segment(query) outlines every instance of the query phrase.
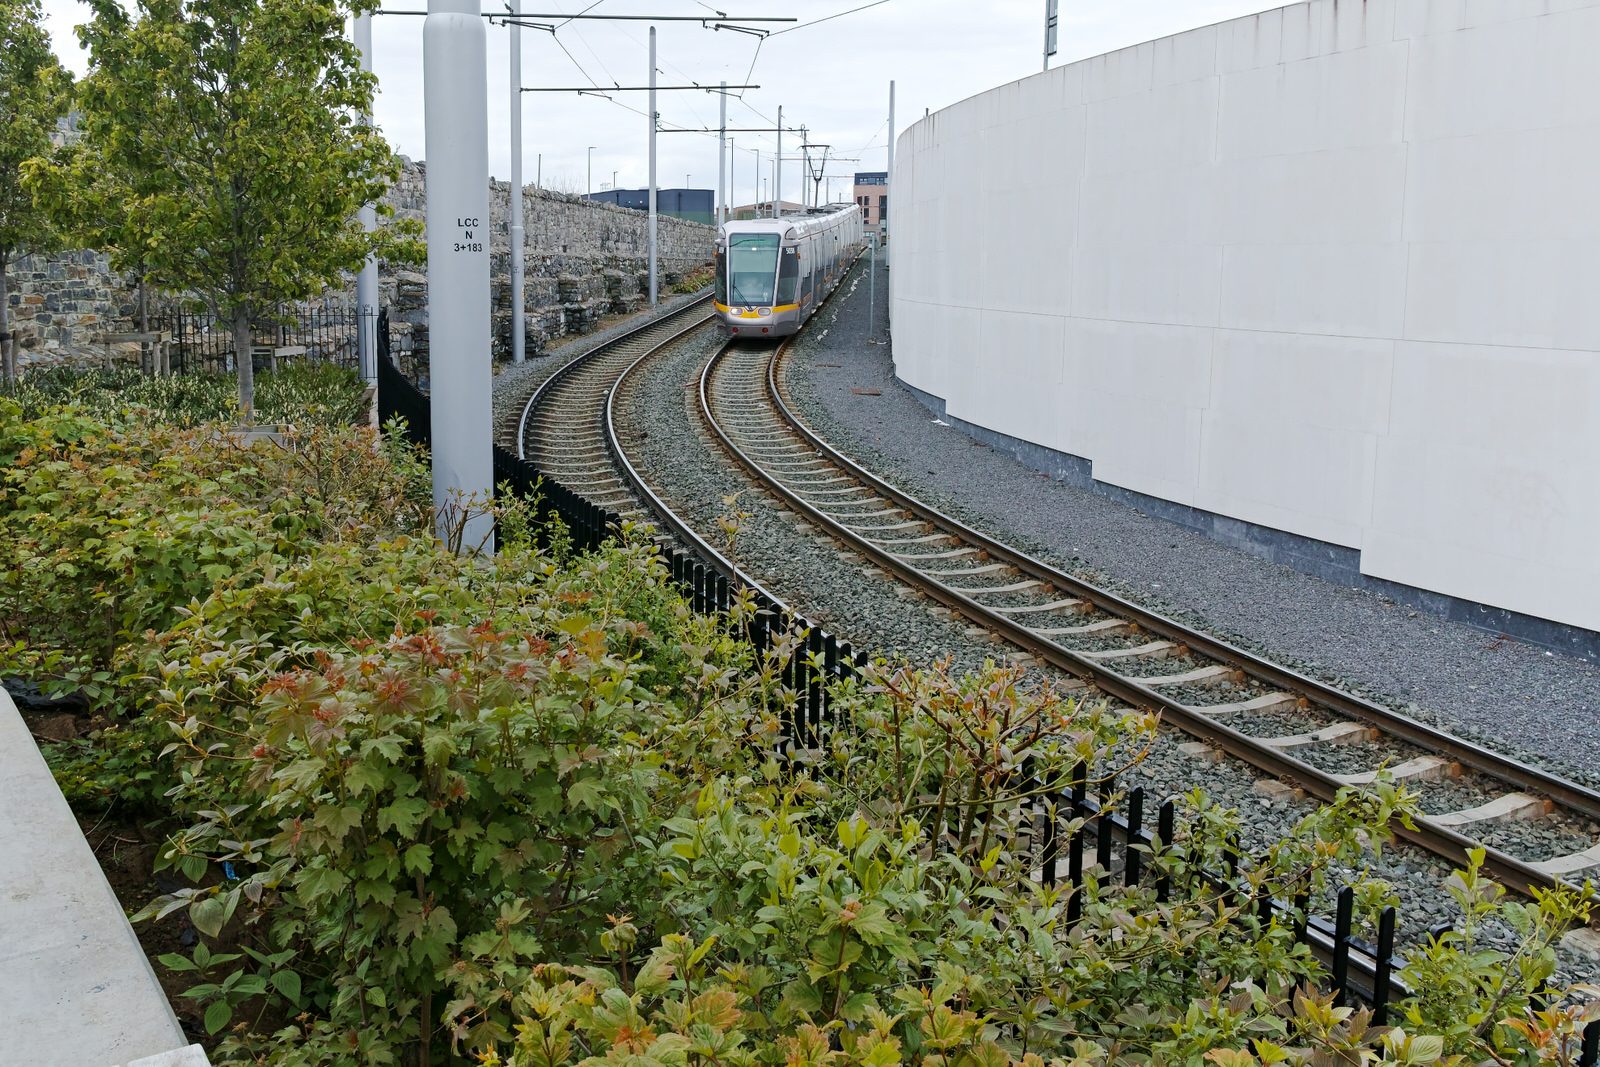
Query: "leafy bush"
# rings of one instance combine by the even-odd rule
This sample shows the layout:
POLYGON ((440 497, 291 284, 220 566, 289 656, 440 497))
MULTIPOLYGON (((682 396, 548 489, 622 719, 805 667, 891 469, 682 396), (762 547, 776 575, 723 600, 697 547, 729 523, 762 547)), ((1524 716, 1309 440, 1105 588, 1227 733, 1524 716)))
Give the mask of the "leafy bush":
POLYGON ((113 653, 120 644, 146 630, 165 630, 191 605, 221 585, 247 589, 326 542, 366 544, 420 527, 427 517, 414 497, 422 460, 400 446, 379 444, 367 430, 315 428, 291 435, 287 448, 261 442, 250 448, 209 425, 185 430, 138 414, 101 422, 72 405, 28 421, 15 400, 0 401, 0 670, 79 688, 95 699, 109 691, 113 653))
POLYGON ((672 293, 685 294, 697 292, 712 284, 715 278, 715 267, 710 265, 696 269, 686 274, 676 283, 669 288, 672 293))
MULTIPOLYGON (((1263 920, 1257 900, 1318 898, 1336 867, 1355 865, 1415 809, 1415 797, 1385 780, 1310 815, 1225 886, 1200 874, 1225 868, 1238 817, 1196 794, 1183 798, 1179 837, 1145 852, 1150 876, 1134 887, 1094 870, 1078 897, 1036 881, 1047 818, 1064 838, 1083 826, 1048 807, 1082 764, 1106 782, 1139 757, 1156 721, 1026 684, 1021 670, 992 667, 965 677, 877 665, 829 690, 836 727, 816 749, 794 749, 782 728, 799 695, 782 687, 780 666, 803 648, 793 634, 759 658, 736 634, 748 602, 725 621, 689 612, 650 544, 631 536, 586 556, 531 548, 526 510, 504 514, 507 543, 494 559, 460 558, 428 536, 418 458, 350 431, 312 431, 287 448, 240 448, 207 427, 188 431, 58 409, 32 421, 0 402, 1 614, 16 637, 7 662, 102 687, 142 713, 56 764, 85 797, 101 786, 156 795, 179 826, 158 859, 188 884, 144 908, 140 918, 184 912, 203 938, 194 952, 162 959, 198 980, 187 992, 220 1042, 213 1060, 293 1065, 431 1063, 433 1055, 529 1067, 989 1067, 1408 1063, 1558 1060, 1592 1009, 1570 1004, 1536 1012, 1528 994, 1551 973, 1550 938, 1586 910, 1570 892, 1508 906, 1468 870, 1456 888, 1471 921, 1413 962, 1406 976, 1420 995, 1395 1008, 1407 1029, 1386 1028, 1314 991, 1325 976, 1283 912, 1263 920), (1473 938, 1491 914, 1521 925, 1526 945, 1511 957, 1485 951, 1473 938)), ((1381 904, 1389 888, 1363 880, 1360 899, 1381 904)))
MULTIPOLYGON (((30 371, 4 392, 20 403, 24 417, 35 418, 68 402, 86 413, 107 419, 126 411, 145 411, 154 419, 188 427, 210 422, 237 422, 237 383, 232 374, 202 373, 162 377, 147 376, 134 367, 121 366, 111 369, 42 368, 30 371)), ((333 427, 353 425, 366 419, 365 384, 356 372, 328 362, 297 361, 256 378, 255 417, 259 423, 333 427)))

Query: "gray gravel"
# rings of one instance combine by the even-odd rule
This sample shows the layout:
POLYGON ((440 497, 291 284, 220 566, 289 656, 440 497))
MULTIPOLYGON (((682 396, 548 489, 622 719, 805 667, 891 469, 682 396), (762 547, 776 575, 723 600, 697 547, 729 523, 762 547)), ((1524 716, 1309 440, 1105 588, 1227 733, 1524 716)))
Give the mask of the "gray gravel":
MULTIPOLYGON (((1248 765, 1230 758, 1210 765, 1178 751, 1190 738, 1174 729, 1163 727, 1145 760, 1122 777, 1119 785, 1126 790, 1142 785, 1147 791, 1146 818, 1152 823, 1162 800, 1200 786, 1214 804, 1239 812, 1242 820, 1241 846, 1246 854, 1259 855, 1273 842, 1287 836, 1294 825, 1313 811, 1311 800, 1271 800, 1252 791, 1259 776, 1248 765)), ((1360 875, 1389 882, 1398 900, 1397 946, 1402 953, 1425 937, 1429 928, 1445 920, 1460 925, 1463 913, 1444 886, 1454 871, 1449 864, 1419 849, 1398 842, 1364 854, 1362 868, 1340 867, 1330 871, 1330 892, 1312 906, 1314 911, 1331 916, 1333 908, 1332 890, 1360 875)), ((1568 834, 1569 823, 1546 821, 1532 824, 1508 824, 1485 836, 1503 848, 1503 837, 1514 837, 1518 850, 1547 837, 1557 839, 1568 834)), ((1558 988, 1574 982, 1593 982, 1600 977, 1600 961, 1558 946, 1558 972, 1552 981, 1558 988)), ((1508 951, 1518 943, 1514 932, 1496 921, 1483 929, 1480 943, 1508 951)), ((1375 932, 1368 928, 1366 936, 1375 941, 1375 932)))
MULTIPOLYGON (((1369 592, 1350 589, 1251 556, 1072 485, 1054 481, 934 420, 928 410, 893 377, 891 345, 866 343, 867 290, 864 263, 798 342, 788 367, 793 398, 812 426, 852 457, 936 507, 1095 583, 1172 617, 1380 703, 1600 787, 1594 753, 1600 752, 1600 667, 1425 615, 1369 592)), ((886 338, 887 273, 879 264, 877 338, 886 338)))
POLYGON ((733 551, 736 562, 799 612, 862 650, 924 664, 947 654, 959 668, 976 668, 987 658, 999 659, 1006 650, 966 634, 965 622, 953 621, 933 602, 897 595, 892 583, 862 576, 866 563, 861 557, 845 552, 771 497, 753 489, 746 476, 730 467, 700 425, 697 384, 702 367, 720 341, 701 338, 680 343, 646 364, 630 381, 621 429, 625 448, 653 489, 710 543, 720 548, 727 542, 716 519, 747 511, 733 551), (734 506, 723 498, 742 493, 734 506))
MULTIPOLYGON (((803 418, 846 454, 940 509, 1100 586, 1302 672, 1583 781, 1600 786, 1591 758, 1600 741, 1600 672, 1592 665, 1430 617, 1370 593, 1349 589, 1264 561, 1071 485, 1056 482, 936 421, 894 377, 890 345, 867 343, 865 264, 797 343, 789 363, 790 392, 803 418)), ((1234 759, 1211 765, 1177 752, 1188 737, 1165 727, 1152 755, 1124 783, 1175 793, 1202 786, 1213 799, 1245 816, 1246 848, 1261 849, 1311 810, 1307 801, 1278 805, 1252 791, 1259 774, 1234 759)), ((1393 884, 1403 906, 1401 943, 1414 943, 1432 924, 1461 916, 1443 886, 1451 867, 1419 849, 1396 845, 1369 859, 1368 872, 1393 884)), ((1480 829, 1483 840, 1531 861, 1589 846, 1600 829, 1583 819, 1556 818, 1480 829)), ((1335 771, 1358 771, 1418 754, 1391 741, 1303 750, 1296 754, 1335 771)), ((1415 783, 1427 812, 1457 811, 1490 798, 1473 778, 1415 783)), ((1260 737, 1309 731, 1332 721, 1313 712, 1231 717, 1228 722, 1260 737)), ((1197 704, 1249 699, 1260 692, 1250 686, 1218 687, 1173 694, 1197 704)), ((1594 980, 1600 969, 1593 959, 1562 950, 1560 980, 1594 980)), ((1164 673, 1199 665, 1184 658, 1118 663, 1129 674, 1164 673)), ((879 275, 877 339, 887 337, 883 274, 879 275)), ((1514 943, 1510 930, 1495 928, 1487 939, 1505 948, 1514 943)), ((1111 637, 1105 648, 1127 643, 1111 637)))

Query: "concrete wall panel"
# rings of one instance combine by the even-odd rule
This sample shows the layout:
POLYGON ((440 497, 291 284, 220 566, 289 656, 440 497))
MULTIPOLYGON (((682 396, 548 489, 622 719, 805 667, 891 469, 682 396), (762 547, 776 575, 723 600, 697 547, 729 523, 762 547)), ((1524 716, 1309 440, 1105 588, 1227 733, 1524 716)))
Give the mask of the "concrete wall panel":
POLYGON ((1359 551, 1365 574, 1590 629, 1600 628, 1600 564, 1588 546, 1600 517, 1600 482, 1590 471, 1600 443, 1600 196, 1600 0, 1313 0, 1086 60, 985 93, 916 123, 900 137, 895 180, 892 298, 898 371, 908 383, 946 399, 952 416, 1090 460, 1100 481, 1359 551))

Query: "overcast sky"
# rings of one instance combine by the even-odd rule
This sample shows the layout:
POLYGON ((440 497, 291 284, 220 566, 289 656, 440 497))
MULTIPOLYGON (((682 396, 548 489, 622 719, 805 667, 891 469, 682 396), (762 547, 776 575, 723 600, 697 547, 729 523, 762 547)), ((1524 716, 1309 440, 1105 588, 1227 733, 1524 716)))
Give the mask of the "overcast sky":
MULTIPOLYGON (((887 0, 851 13, 868 0, 709 0, 731 16, 795 16, 794 28, 765 39, 683 23, 658 24, 658 77, 661 84, 759 84, 728 103, 729 127, 772 126, 782 104, 785 127, 807 125, 811 141, 831 145, 835 198, 849 199, 848 178, 855 171, 885 167, 888 82, 897 81, 896 123, 901 130, 925 112, 1041 70, 1044 0, 887 0)), ((530 185, 541 170, 545 185, 583 193, 592 144, 593 186, 639 187, 647 183, 647 93, 618 93, 612 101, 571 94, 524 93, 524 174, 530 185)), ((647 23, 576 21, 562 24, 556 33, 523 30, 523 86, 644 85, 648 76, 647 23)), ((1274 6, 1261 0, 1061 0, 1060 51, 1053 66, 1274 6)), ((374 18, 375 70, 381 82, 375 119, 399 153, 423 159, 421 17, 374 18)), ((717 178, 716 136, 674 132, 658 137, 660 186, 714 188, 717 178)), ((491 174, 509 176, 508 31, 499 25, 488 27, 488 101, 491 174)), ((684 0, 523 0, 524 11, 670 15, 712 14, 705 4, 684 0)), ((771 134, 735 133, 732 198, 736 205, 754 200, 757 160, 768 180, 775 139, 771 134)), ((72 30, 89 12, 80 0, 44 0, 48 27, 65 64, 80 75, 88 64, 72 30)), ((717 126, 717 95, 690 91, 659 94, 663 128, 717 126)), ((784 199, 797 199, 798 162, 785 166, 784 199)), ((426 0, 384 0, 390 10, 424 10, 426 0)), ((484 0, 485 12, 499 8, 502 0, 484 0)), ((798 138, 786 139, 786 159, 798 138)))

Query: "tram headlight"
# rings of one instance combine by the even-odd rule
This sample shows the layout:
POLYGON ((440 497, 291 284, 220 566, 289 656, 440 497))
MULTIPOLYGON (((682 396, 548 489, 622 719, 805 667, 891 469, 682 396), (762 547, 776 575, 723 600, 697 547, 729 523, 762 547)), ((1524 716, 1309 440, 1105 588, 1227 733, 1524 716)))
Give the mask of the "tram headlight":
POLYGON ((763 307, 758 309, 758 314, 762 316, 767 316, 771 314, 771 308, 763 307))

